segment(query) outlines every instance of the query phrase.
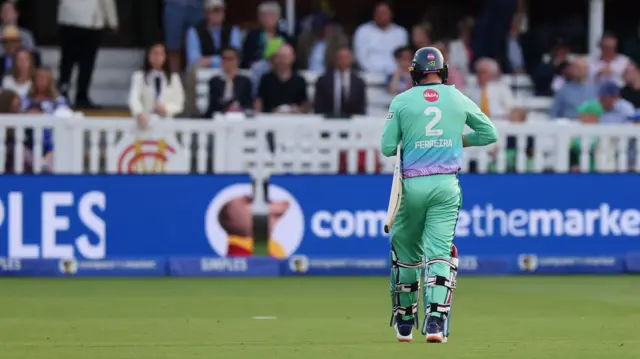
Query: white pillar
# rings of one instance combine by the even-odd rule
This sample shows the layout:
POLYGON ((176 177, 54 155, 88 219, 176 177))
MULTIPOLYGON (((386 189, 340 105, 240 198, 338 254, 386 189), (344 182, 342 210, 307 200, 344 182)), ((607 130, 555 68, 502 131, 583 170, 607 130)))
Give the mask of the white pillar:
POLYGON ((286 12, 287 30, 290 36, 293 36, 295 32, 295 0, 286 0, 286 12))
POLYGON ((604 32, 604 0, 590 0, 589 11, 589 22, 588 27, 589 35, 588 39, 589 43, 589 55, 594 55, 599 52, 598 43, 604 32))

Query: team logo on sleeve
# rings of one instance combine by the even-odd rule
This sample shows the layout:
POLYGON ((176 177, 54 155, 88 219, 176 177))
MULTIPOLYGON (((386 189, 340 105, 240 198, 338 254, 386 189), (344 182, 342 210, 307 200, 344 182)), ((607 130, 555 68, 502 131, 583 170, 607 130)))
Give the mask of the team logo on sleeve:
POLYGON ((387 115, 386 119, 389 120, 391 120, 393 118, 394 114, 394 112, 389 112, 387 115))
POLYGON ((435 102, 439 99, 439 95, 438 92, 432 89, 428 89, 423 92, 424 99, 428 101, 429 102, 435 102))

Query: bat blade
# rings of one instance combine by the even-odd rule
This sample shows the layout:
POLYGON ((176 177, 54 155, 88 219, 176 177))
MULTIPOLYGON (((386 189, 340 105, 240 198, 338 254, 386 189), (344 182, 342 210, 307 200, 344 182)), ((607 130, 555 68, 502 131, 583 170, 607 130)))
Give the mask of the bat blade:
POLYGON ((392 182, 391 192, 388 205, 387 216, 385 221, 384 228, 385 233, 389 233, 398 211, 402 198, 402 180, 401 165, 402 159, 401 150, 402 146, 399 143, 397 150, 396 161, 394 170, 394 174, 392 182))

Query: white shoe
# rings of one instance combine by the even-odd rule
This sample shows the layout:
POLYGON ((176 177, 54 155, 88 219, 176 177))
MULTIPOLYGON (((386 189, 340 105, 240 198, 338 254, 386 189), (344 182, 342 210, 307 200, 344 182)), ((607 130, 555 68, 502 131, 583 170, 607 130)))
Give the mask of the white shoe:
POLYGON ((429 343, 445 343, 447 340, 446 336, 445 338, 442 332, 438 332, 436 333, 430 333, 426 335, 426 342, 429 343))
POLYGON ((397 323, 395 324, 394 325, 394 329, 396 332, 396 337, 399 343, 400 342, 412 342, 413 338, 412 337, 412 331, 409 335, 405 335, 407 336, 401 334, 398 329, 397 323))

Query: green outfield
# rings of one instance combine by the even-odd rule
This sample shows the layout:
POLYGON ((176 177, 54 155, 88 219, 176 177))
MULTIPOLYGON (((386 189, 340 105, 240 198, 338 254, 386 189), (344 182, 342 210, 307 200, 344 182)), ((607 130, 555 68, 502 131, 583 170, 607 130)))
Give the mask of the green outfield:
POLYGON ((440 345, 422 343, 418 332, 413 343, 396 343, 393 331, 388 327, 389 313, 388 282, 383 278, 186 279, 0 279, 0 359, 249 359, 341 359, 446 358, 483 359, 509 358, 530 359, 640 358, 640 277, 627 276, 577 277, 533 277, 459 278, 454 306, 452 333, 449 343, 440 345))

